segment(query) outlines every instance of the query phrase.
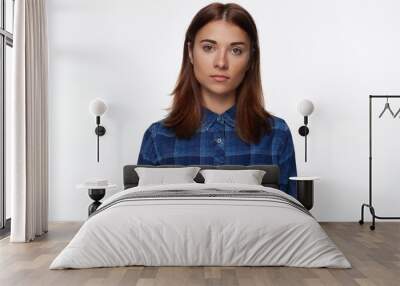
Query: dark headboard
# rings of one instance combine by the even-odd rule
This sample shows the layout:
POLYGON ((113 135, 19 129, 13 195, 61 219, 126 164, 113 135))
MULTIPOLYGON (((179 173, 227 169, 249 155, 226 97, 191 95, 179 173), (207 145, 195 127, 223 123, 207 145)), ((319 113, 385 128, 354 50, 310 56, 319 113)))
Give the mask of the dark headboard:
MULTIPOLYGON (((246 166, 242 165, 182 165, 156 165, 158 166, 150 165, 125 165, 123 171, 124 189, 135 187, 138 185, 139 178, 135 170, 133 170, 137 167, 151 167, 155 168, 166 167, 183 167, 194 166, 199 167, 203 169, 223 169, 228 170, 251 169, 263 170, 267 172, 266 173, 263 178, 262 183, 263 186, 279 189, 279 180, 280 174, 278 165, 250 165, 246 166)), ((198 173, 194 180, 198 183, 204 183, 204 179, 200 173, 198 173)))

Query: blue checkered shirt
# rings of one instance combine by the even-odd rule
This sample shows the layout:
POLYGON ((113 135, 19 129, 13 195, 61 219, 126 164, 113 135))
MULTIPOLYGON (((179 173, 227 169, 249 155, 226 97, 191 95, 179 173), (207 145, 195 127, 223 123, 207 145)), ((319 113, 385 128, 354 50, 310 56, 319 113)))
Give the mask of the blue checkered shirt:
POLYGON ((274 123, 272 133, 264 135, 258 144, 249 144, 240 139, 235 130, 235 122, 236 104, 222 114, 216 114, 204 106, 201 126, 190 139, 178 139, 172 129, 164 126, 160 120, 150 125, 144 134, 138 158, 137 165, 225 165, 278 165, 280 169, 280 189, 285 192, 297 198, 296 183, 287 178, 297 175, 294 145, 289 127, 284 120, 276 116, 272 116, 274 123))

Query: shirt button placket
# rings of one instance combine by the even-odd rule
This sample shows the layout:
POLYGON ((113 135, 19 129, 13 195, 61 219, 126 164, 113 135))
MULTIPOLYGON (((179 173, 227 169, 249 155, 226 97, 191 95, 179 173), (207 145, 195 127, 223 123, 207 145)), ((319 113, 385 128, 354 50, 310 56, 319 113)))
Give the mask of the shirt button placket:
POLYGON ((215 152, 215 156, 214 160, 215 164, 224 164, 225 160, 224 140, 224 131, 225 125, 224 127, 223 121, 224 121, 222 116, 217 116, 217 121, 222 124, 216 124, 218 125, 217 129, 215 133, 215 140, 216 144, 215 148, 216 148, 215 152))

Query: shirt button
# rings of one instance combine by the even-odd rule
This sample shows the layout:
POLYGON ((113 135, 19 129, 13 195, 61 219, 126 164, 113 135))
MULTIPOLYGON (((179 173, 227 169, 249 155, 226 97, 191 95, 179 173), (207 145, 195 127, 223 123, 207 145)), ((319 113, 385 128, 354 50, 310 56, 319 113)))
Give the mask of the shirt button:
POLYGON ((222 141, 222 139, 221 138, 217 138, 217 142, 219 145, 222 141))

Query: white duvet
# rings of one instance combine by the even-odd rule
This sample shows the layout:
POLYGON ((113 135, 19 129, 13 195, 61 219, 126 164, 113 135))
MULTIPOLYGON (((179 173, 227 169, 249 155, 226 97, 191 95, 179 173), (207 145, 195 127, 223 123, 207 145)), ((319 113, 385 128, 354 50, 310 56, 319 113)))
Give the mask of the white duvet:
MULTIPOLYGON (((350 263, 313 217, 290 205, 257 199, 211 198, 200 198, 195 197, 186 199, 168 198, 158 198, 136 201, 124 201, 111 206, 89 218, 70 242, 52 262, 49 269, 105 267, 134 265, 157 266, 278 266, 351 268, 350 263)), ((182 184, 147 186, 140 186, 122 191, 106 199, 99 209, 119 197, 132 192, 175 190, 203 190, 207 188, 215 188, 219 190, 262 190, 282 195, 298 203, 295 199, 279 190, 263 186, 236 184, 207 184, 191 183, 182 184)))

